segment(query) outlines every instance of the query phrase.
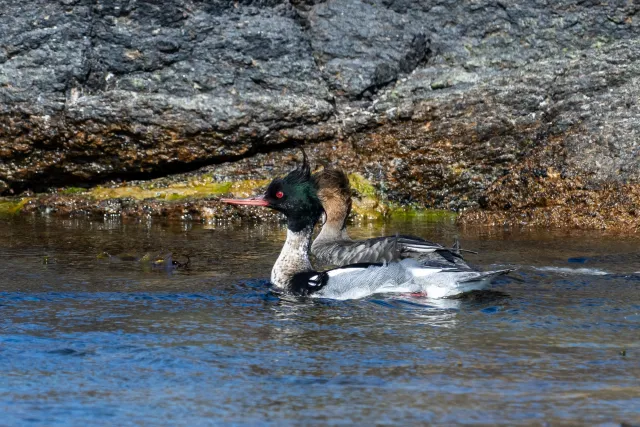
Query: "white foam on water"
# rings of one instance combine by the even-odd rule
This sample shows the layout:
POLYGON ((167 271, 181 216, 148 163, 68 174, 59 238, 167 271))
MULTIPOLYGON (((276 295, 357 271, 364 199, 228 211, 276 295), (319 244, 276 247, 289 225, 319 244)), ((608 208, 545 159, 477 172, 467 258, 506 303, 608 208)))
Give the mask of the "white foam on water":
POLYGON ((611 274, 608 272, 603 270, 592 268, 578 268, 560 267, 556 267, 548 266, 546 267, 533 267, 533 269, 540 271, 553 272, 571 274, 590 275, 599 276, 611 274))

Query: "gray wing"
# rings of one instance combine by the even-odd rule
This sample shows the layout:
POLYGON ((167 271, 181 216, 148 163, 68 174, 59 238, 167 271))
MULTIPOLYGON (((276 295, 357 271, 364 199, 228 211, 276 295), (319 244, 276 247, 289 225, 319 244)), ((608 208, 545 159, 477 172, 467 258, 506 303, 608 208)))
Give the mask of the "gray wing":
POLYGON ((422 264, 441 268, 454 266, 459 268, 470 269, 461 256, 453 251, 446 248, 439 244, 408 236, 390 236, 357 241, 338 241, 314 244, 312 250, 318 260, 326 265, 342 265, 367 262, 371 263, 396 261, 407 258, 414 258, 422 264))
POLYGON ((390 239, 383 238, 358 241, 337 241, 324 243, 317 245, 313 245, 313 253, 320 262, 333 265, 343 265, 359 263, 368 263, 387 262, 399 259, 400 254, 396 246, 390 239))

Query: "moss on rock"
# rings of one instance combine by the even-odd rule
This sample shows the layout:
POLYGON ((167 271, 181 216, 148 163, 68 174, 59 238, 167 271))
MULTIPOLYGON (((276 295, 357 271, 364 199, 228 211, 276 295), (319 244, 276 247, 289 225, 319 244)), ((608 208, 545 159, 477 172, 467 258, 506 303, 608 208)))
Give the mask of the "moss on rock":
POLYGON ((0 215, 13 215, 20 214, 25 205, 30 199, 28 198, 0 198, 0 215))
MULTIPOLYGON (((244 180, 233 182, 208 182, 206 180, 196 180, 180 183, 175 183, 165 187, 154 188, 153 186, 133 186, 107 187, 97 187, 92 189, 87 192, 87 196, 98 200, 102 200, 120 198, 131 198, 137 200, 156 199, 160 200, 177 201, 192 198, 205 198, 213 196, 228 195, 235 197, 246 197, 253 194, 259 189, 267 185, 269 180, 244 180)), ((69 194, 62 190, 61 194, 69 194)))

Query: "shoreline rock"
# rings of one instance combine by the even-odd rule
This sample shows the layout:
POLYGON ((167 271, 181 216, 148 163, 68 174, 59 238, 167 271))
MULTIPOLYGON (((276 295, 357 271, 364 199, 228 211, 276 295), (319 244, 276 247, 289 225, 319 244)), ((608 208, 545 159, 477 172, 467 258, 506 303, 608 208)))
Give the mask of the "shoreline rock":
MULTIPOLYGON (((368 181, 361 172, 350 173, 350 178, 354 199, 351 221, 377 222, 397 218, 422 218, 432 220, 455 222, 462 227, 510 227, 571 228, 602 230, 615 233, 640 231, 640 185, 626 184, 589 185, 576 178, 564 176, 555 169, 553 158, 562 154, 557 146, 555 151, 544 152, 548 159, 528 158, 514 171, 497 180, 482 196, 479 208, 463 209, 457 214, 452 211, 425 208, 420 204, 399 202, 389 198, 388 184, 368 181)), ((135 181, 88 188, 69 187, 57 189, 55 193, 28 194, 24 197, 0 198, 0 215, 38 215, 69 218, 151 218, 199 222, 211 224, 233 221, 264 222, 282 222, 282 217, 275 212, 259 208, 229 206, 219 203, 219 197, 248 197, 262 192, 272 177, 283 174, 295 167, 301 156, 296 148, 277 153, 264 154, 226 165, 223 171, 217 168, 145 181, 135 181)), ((328 157, 331 164, 351 163, 353 153, 344 146, 320 144, 308 151, 311 162, 318 169, 328 157)))
MULTIPOLYGON (((640 43, 639 6, 629 2, 600 4, 562 0, 547 5, 520 0, 508 3, 485 0, 473 3, 374 0, 293 1, 267 0, 204 4, 173 0, 158 5, 131 1, 74 0, 11 2, 0 19, 0 195, 52 192, 61 187, 119 186, 123 181, 169 179, 186 175, 216 175, 216 181, 252 175, 261 180, 283 171, 275 157, 289 155, 291 147, 302 143, 322 159, 364 176, 390 203, 462 212, 461 223, 638 229, 635 196, 640 178, 640 43), (538 193, 547 195, 541 206, 538 193)), ((78 206, 104 212, 76 194, 78 206)), ((145 213, 128 201, 122 203, 128 214, 145 213)), ((42 206, 68 203, 40 195, 42 206)), ((197 212, 203 200, 182 209, 197 212)), ((213 216, 228 214, 215 208, 213 216)))
MULTIPOLYGON (((300 160, 300 152, 296 149, 279 154, 263 154, 260 159, 250 158, 227 166, 224 173, 218 173, 200 171, 146 181, 138 181, 86 188, 74 187, 60 188, 52 193, 29 194, 24 197, 10 197, 0 198, 0 215, 38 215, 60 217, 112 218, 154 218, 211 223, 240 220, 254 222, 283 221, 283 217, 276 212, 262 208, 232 206, 220 203, 220 197, 248 197, 262 193, 274 175, 281 175, 296 167, 300 160), (255 168, 245 167, 249 164, 257 164, 255 168), (235 177, 233 181, 228 180, 230 176, 235 177)), ((353 195, 352 221, 379 221, 401 216, 406 217, 422 216, 432 218, 455 220, 456 213, 439 210, 428 210, 396 203, 385 198, 373 184, 357 172, 349 174, 353 195)), ((316 170, 324 163, 318 160, 326 157, 326 153, 318 152, 317 148, 308 155, 316 170)), ((323 147, 334 150, 338 147, 323 147)))

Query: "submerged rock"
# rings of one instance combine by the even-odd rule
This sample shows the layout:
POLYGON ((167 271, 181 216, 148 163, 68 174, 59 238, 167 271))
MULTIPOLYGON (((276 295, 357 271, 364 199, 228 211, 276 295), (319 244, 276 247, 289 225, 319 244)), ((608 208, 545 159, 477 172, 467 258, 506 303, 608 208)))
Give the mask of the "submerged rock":
MULTIPOLYGON (((464 211, 463 223, 526 224, 602 227, 637 227, 636 197, 640 174, 639 139, 640 54, 638 6, 631 2, 596 3, 561 0, 550 4, 537 2, 377 0, 292 1, 278 0, 197 3, 180 0, 161 2, 83 0, 9 2, 0 18, 0 195, 50 191, 61 186, 92 186, 127 180, 171 179, 176 174, 210 175, 217 181, 270 178, 288 163, 276 160, 284 148, 303 142, 317 150, 317 159, 337 163, 371 182, 380 196, 394 203, 464 211)), ((38 196, 19 209, 25 212, 100 212, 107 215, 145 215, 150 211, 182 219, 209 211, 212 218, 237 214, 195 192, 189 201, 164 199, 146 203, 120 195, 98 200, 79 193, 38 196)))

